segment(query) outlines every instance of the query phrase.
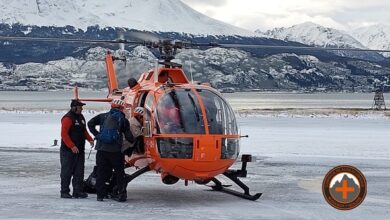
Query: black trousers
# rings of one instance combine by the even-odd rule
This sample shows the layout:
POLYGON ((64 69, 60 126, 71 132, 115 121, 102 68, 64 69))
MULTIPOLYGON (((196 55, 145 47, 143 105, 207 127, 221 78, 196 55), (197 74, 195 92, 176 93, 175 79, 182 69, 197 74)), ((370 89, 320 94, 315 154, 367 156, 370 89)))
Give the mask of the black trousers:
POLYGON ((115 152, 97 151, 96 157, 97 173, 96 186, 97 196, 101 198, 105 197, 107 194, 107 188, 106 184, 109 180, 112 175, 112 171, 114 168, 114 173, 116 177, 116 180, 118 188, 118 193, 121 194, 126 193, 125 187, 127 184, 125 183, 124 160, 124 155, 120 152, 115 152))
POLYGON ((61 147, 60 152, 61 174, 60 173, 61 181, 61 193, 69 193, 70 191, 69 186, 72 179, 73 193, 82 192, 83 190, 84 169, 85 163, 85 155, 84 151, 80 151, 77 155, 73 153, 69 150, 61 147), (73 175, 73 180, 72 177, 73 175))

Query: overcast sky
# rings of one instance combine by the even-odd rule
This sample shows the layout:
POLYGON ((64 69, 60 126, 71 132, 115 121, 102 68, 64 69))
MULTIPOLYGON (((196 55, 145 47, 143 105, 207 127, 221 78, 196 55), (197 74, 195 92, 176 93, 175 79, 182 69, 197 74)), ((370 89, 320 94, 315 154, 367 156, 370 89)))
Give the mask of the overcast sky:
POLYGON ((293 25, 309 21, 325 26, 345 30, 376 24, 390 24, 390 0, 181 0, 198 11, 211 17, 252 31, 258 29, 263 31, 277 27, 289 27, 293 25))

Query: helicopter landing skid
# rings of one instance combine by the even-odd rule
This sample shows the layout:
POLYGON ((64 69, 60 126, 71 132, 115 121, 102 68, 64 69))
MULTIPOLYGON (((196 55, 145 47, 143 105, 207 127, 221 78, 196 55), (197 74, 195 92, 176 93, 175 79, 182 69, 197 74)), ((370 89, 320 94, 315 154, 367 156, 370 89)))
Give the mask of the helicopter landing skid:
POLYGON ((215 184, 215 185, 210 187, 214 190, 223 192, 236 196, 253 201, 257 200, 261 197, 262 193, 257 193, 253 195, 252 196, 249 192, 249 187, 242 182, 237 178, 242 177, 246 177, 247 175, 247 169, 246 171, 247 162, 251 162, 252 160, 252 156, 250 155, 243 155, 242 158, 242 168, 239 170, 227 170, 222 174, 231 180, 244 190, 244 192, 239 192, 228 188, 226 188, 232 186, 230 185, 223 185, 219 180, 215 178, 211 179, 215 184))
POLYGON ((260 198, 262 194, 263 193, 257 193, 253 195, 252 196, 249 192, 249 187, 239 180, 237 176, 233 174, 233 175, 229 172, 232 170, 229 170, 224 173, 223 174, 234 182, 241 188, 245 191, 243 193, 238 191, 233 190, 226 187, 230 187, 232 185, 226 185, 228 186, 222 185, 222 184, 218 179, 214 178, 212 180, 215 184, 215 185, 210 187, 214 190, 226 193, 245 199, 249 200, 254 201, 260 198))
POLYGON ((127 184, 132 181, 132 180, 145 173, 151 170, 149 166, 147 166, 143 168, 138 170, 131 174, 126 174, 125 179, 126 187, 127 189, 127 184))

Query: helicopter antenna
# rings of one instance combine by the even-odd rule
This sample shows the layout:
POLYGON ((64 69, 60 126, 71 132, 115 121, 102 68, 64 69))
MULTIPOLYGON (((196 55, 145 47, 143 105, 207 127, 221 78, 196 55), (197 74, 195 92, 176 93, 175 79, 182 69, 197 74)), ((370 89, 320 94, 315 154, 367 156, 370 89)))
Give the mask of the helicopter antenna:
POLYGON ((192 62, 191 61, 189 62, 190 68, 190 73, 191 79, 191 83, 194 84, 193 76, 192 69, 192 62))
POLYGON ((154 71, 153 75, 154 73, 154 82, 158 82, 158 73, 159 65, 159 61, 157 58, 155 62, 155 67, 154 71))

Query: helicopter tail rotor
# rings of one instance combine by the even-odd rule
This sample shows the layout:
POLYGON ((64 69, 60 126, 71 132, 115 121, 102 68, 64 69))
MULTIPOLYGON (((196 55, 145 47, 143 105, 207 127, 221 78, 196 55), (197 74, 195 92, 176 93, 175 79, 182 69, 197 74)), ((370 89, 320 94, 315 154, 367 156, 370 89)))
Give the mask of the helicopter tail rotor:
POLYGON ((74 91, 74 98, 75 100, 79 100, 79 92, 78 87, 79 86, 75 85, 74 89, 73 93, 74 91))
MULTIPOLYGON (((121 57, 125 57, 125 44, 123 43, 119 43, 119 54, 121 57)), ((118 35, 119 39, 118 40, 119 42, 123 42, 125 39, 124 40, 124 36, 123 32, 119 32, 118 35)))

